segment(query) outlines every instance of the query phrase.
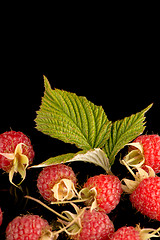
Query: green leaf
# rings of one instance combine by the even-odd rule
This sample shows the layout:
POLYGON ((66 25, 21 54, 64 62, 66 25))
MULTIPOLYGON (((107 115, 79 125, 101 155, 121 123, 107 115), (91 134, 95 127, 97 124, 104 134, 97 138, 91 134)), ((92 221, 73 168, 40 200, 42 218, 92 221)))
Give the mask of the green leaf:
POLYGON ((86 99, 86 97, 77 96, 76 94, 61 90, 58 89, 52 90, 50 85, 46 77, 44 77, 45 89, 44 95, 40 109, 37 113, 36 122, 36 128, 40 131, 54 138, 56 138, 65 142, 75 144, 79 148, 87 150, 97 147, 103 147, 110 134, 111 124, 106 115, 102 107, 94 105, 94 104, 86 99))
POLYGON ((37 168, 44 167, 56 164, 64 163, 73 158, 76 154, 74 153, 66 153, 68 154, 64 154, 54 157, 52 157, 41 163, 37 165, 34 165, 28 168, 37 168))
POLYGON ((96 149, 91 149, 87 151, 86 150, 80 151, 77 153, 71 153, 65 154, 58 156, 50 158, 47 160, 38 165, 31 166, 30 168, 37 168, 44 167, 56 164, 71 162, 80 161, 91 163, 92 163, 101 167, 108 173, 112 172, 111 171, 111 167, 108 159, 104 151, 99 148, 94 148, 96 149))
POLYGON ((151 108, 152 104, 140 112, 137 113, 132 115, 129 117, 125 117, 124 119, 120 120, 117 121, 113 123, 111 129, 110 136, 106 143, 104 147, 104 151, 106 152, 108 158, 109 158, 111 165, 114 163, 115 157, 120 150, 128 143, 134 139, 141 134, 142 134, 145 128, 145 121, 144 123, 145 118, 144 114, 151 108))

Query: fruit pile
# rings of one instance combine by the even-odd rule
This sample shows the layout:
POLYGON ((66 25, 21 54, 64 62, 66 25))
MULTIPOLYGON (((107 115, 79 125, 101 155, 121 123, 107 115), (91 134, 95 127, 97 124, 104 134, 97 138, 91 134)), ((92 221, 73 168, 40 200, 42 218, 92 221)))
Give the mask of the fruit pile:
MULTIPOLYGON (((15 190, 17 189, 22 192, 23 198, 27 200, 27 204, 31 202, 46 209, 53 215, 54 221, 49 222, 47 218, 37 214, 35 207, 31 213, 26 210, 25 214, 19 215, 12 219, 8 224, 5 231, 6 240, 44 240, 67 239, 88 240, 92 239, 97 240, 128 240, 145 240, 160 236, 160 178, 158 175, 160 172, 160 136, 154 134, 150 135, 143 134, 145 127, 145 113, 150 109, 151 105, 140 112, 113 123, 109 121, 102 107, 96 106, 84 97, 78 97, 76 94, 56 89, 52 90, 48 80, 44 78, 45 86, 45 90, 40 109, 37 113, 36 124, 36 128, 43 133, 67 143, 75 144, 80 150, 76 153, 69 153, 58 156, 52 157, 37 165, 33 165, 35 153, 30 140, 25 134, 21 132, 11 131, 0 134, 0 168, 8 174, 10 184, 15 190), (123 214, 123 209, 120 209, 121 202, 126 202, 132 206, 133 211, 135 215, 139 212, 141 219, 145 217, 145 223, 152 223, 159 227, 153 228, 142 226, 143 222, 135 222, 133 227, 127 223, 117 228, 116 223, 116 219, 119 214, 123 214), (83 180, 78 178, 79 169, 73 171, 72 164, 76 167, 76 163, 84 161, 93 164, 98 168, 102 169, 103 173, 92 174, 83 180), (35 182, 39 198, 24 193, 23 184, 27 179, 27 175, 31 168, 33 172, 40 169, 35 182), (124 170, 125 177, 119 171, 118 163, 124 170), (59 211, 60 206, 64 211, 59 211)), ((0 207, 0 225, 3 225, 3 217, 6 213, 0 207)), ((125 215, 121 216, 125 220, 125 215)), ((129 209, 127 205, 124 207, 129 209)))

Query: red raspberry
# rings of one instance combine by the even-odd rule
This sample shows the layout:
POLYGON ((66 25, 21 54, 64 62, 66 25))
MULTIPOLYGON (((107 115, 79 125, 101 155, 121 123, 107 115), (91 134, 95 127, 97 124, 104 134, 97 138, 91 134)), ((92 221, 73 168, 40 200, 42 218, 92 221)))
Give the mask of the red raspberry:
POLYGON ((118 204, 119 203, 122 191, 121 184, 119 178, 113 175, 105 175, 101 174, 93 177, 90 177, 84 185, 84 188, 89 188, 87 189, 95 188, 97 192, 97 198, 96 196, 97 203, 99 208, 104 210, 107 214, 111 212, 118 204))
POLYGON ((111 235, 110 240, 148 240, 152 238, 153 237, 158 237, 160 236, 159 233, 160 228, 156 229, 150 229, 152 228, 145 229, 144 227, 142 230, 138 224, 135 228, 131 226, 128 227, 126 226, 120 228, 115 232, 111 235))
POLYGON ((9 173, 9 179, 11 183, 15 185, 12 181, 13 179, 14 173, 20 172, 18 173, 22 176, 22 181, 25 179, 27 166, 32 163, 34 157, 34 153, 33 148, 30 141, 28 137, 21 132, 9 131, 11 132, 6 132, 0 135, 0 168, 9 173))
POLYGON ((160 172, 160 136, 156 135, 142 135, 138 137, 132 142, 138 142, 142 144, 143 146, 143 153, 145 160, 145 165, 152 167, 156 174, 160 172))
POLYGON ((156 219, 156 220, 160 221, 160 177, 159 177, 155 176, 157 177, 152 177, 146 178, 140 182, 140 183, 136 189, 134 190, 130 196, 130 200, 135 208, 144 215, 145 215, 152 219, 156 219))
POLYGON ((19 216, 12 220, 8 225, 6 229, 6 240, 18 240, 16 239, 23 240, 36 240, 40 239, 40 237, 49 231, 50 231, 50 227, 47 221, 43 219, 37 215, 24 215, 23 217, 19 216))
POLYGON ((0 133, 0 169, 1 167, 4 171, 9 172, 13 165, 13 161, 2 155, 1 154, 2 153, 14 153, 17 145, 21 143, 25 144, 26 145, 22 145, 22 153, 28 157, 29 163, 30 165, 32 162, 35 154, 29 138, 21 132, 11 131, 8 132, 5 132, 1 134, 0 133))
POLYGON ((126 227, 122 227, 120 228, 115 232, 113 234, 110 238, 112 240, 143 240, 140 238, 140 234, 139 231, 138 231, 133 227, 132 226, 128 227, 124 226, 126 227))
POLYGON ((1 208, 0 209, 0 226, 1 226, 3 218, 3 214, 1 208))
MULTIPOLYGON (((53 187, 57 184, 59 184, 62 179, 67 179, 72 181, 73 185, 77 184, 76 183, 76 177, 71 167, 68 166, 63 164, 56 164, 58 165, 54 165, 46 167, 41 171, 38 177, 37 182, 37 186, 41 195, 42 195, 44 199, 50 202, 51 201, 56 201, 59 199, 55 198, 53 187)), ((63 189, 65 195, 67 190, 66 189, 63 182, 62 183, 59 188, 60 193, 62 193, 63 195, 63 189)), ((74 186, 72 186, 71 191, 73 190, 74 192, 74 186)))
POLYGON ((81 219, 82 229, 78 235, 73 236, 73 239, 78 240, 92 240, 90 239, 99 240, 105 240, 109 239, 109 237, 114 231, 114 226, 112 222, 107 215, 103 212, 92 210, 92 212, 89 210, 85 210, 84 214, 81 219))

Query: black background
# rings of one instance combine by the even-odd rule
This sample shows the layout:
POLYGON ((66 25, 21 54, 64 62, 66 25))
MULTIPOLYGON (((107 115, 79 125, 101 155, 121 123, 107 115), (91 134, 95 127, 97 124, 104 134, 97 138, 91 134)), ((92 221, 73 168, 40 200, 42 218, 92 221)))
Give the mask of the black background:
MULTIPOLYGON (((34 163, 38 164, 52 156, 56 156, 60 154, 79 151, 74 145, 67 144, 38 132, 35 128, 35 122, 36 112, 39 108, 44 91, 43 78, 43 74, 47 77, 52 87, 74 92, 78 95, 85 96, 91 101, 97 105, 102 105, 109 119, 113 121, 120 119, 142 110, 151 103, 155 103, 146 115, 147 125, 145 133, 160 133, 160 104, 159 81, 160 77, 159 60, 159 37, 157 24, 156 13, 153 19, 147 16, 136 22, 132 18, 128 23, 128 17, 123 19, 118 19, 114 22, 111 20, 105 23, 104 19, 99 22, 89 20, 85 22, 78 21, 74 24, 73 18, 68 21, 62 21, 59 26, 54 21, 49 29, 47 23, 39 22, 30 28, 26 22, 22 28, 10 23, 7 29, 7 35, 3 34, 3 43, 1 46, 1 64, 0 87, 1 91, 0 96, 0 133, 11 130, 21 131, 30 137, 35 151, 35 156, 34 163)), ((16 215, 29 213, 39 214, 51 222, 55 217, 42 207, 32 202, 26 203, 21 192, 12 188, 8 182, 8 175, 1 170, 0 173, 0 202, 4 217, 3 225, 1 227, 1 234, 3 239, 6 226, 16 215)), ((134 225, 141 222, 142 227, 158 227, 158 223, 154 221, 149 220, 133 210, 127 200, 123 199, 121 205, 109 215, 115 222, 116 229, 121 226, 126 225, 134 225)), ((40 169, 31 169, 27 171, 27 178, 23 184, 24 194, 29 192, 30 195, 41 199, 36 187, 36 180, 40 169)), ((72 164, 81 184, 89 175, 94 175, 99 173, 103 173, 103 170, 89 164, 77 163, 72 164)), ((121 177, 124 175, 117 159, 117 164, 113 169, 114 173, 121 177)))

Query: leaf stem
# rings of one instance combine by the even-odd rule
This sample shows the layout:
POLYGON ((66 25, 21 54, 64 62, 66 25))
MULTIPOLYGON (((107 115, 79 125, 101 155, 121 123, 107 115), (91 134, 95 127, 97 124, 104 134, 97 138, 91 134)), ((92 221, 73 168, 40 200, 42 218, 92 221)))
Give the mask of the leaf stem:
POLYGON ((53 202, 50 203, 52 204, 62 204, 73 203, 77 203, 84 202, 90 199, 91 198, 83 198, 85 199, 80 199, 67 201, 53 202))
POLYGON ((153 235, 157 233, 158 233, 159 234, 158 236, 160 236, 160 235, 159 233, 158 232, 160 231, 160 226, 158 229, 152 232, 153 235))
POLYGON ((69 219, 64 216, 61 214, 60 214, 56 211, 51 208, 39 200, 30 196, 26 196, 28 195, 24 196, 26 198, 34 201, 38 203, 44 207, 58 216, 66 221, 69 221, 69 219))
POLYGON ((137 178, 135 174, 125 161, 125 160, 120 161, 122 162, 132 175, 135 179, 137 178))

